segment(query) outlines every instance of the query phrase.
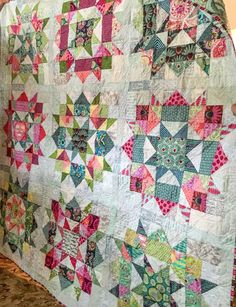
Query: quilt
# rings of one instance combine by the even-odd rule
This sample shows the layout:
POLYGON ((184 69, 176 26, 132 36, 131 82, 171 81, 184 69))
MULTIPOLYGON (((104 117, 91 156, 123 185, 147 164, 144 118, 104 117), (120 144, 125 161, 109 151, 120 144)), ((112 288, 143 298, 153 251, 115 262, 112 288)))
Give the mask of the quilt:
POLYGON ((234 267, 236 215, 236 120, 231 111, 231 104, 236 101, 236 61, 235 52, 229 31, 223 2, 219 0, 30 0, 16 0, 6 5, 0 13, 0 216, 0 252, 11 259, 33 278, 42 284, 65 306, 130 307, 226 307, 231 305, 234 294, 235 271, 234 267))

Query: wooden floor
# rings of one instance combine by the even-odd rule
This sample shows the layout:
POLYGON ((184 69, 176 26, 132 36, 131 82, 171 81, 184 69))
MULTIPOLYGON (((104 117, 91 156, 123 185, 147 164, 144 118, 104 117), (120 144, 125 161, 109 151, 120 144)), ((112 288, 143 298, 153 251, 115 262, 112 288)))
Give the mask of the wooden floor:
POLYGON ((36 282, 28 275, 18 268, 15 263, 14 263, 0 254, 0 307, 16 307, 14 306, 26 307, 37 306, 46 307, 63 306, 55 300, 45 288, 36 282))
MULTIPOLYGON (((14 263, 0 254, 0 307, 29 307, 33 306, 34 307, 38 306, 45 307, 63 307, 63 305, 56 301, 54 297, 41 285, 33 280, 29 275, 25 273, 14 263)), ((234 300, 231 305, 232 307, 236 307, 236 296, 234 300)))

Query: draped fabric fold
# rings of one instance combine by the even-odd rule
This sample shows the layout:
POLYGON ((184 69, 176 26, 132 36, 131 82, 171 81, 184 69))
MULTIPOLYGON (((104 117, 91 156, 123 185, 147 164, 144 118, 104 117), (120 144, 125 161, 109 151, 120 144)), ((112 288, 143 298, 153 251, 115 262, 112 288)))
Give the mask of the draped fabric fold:
POLYGON ((229 30, 223 2, 219 0, 80 0, 35 1, 16 0, 5 6, 0 15, 1 34, 0 39, 0 252, 11 259, 33 278, 42 284, 61 302, 69 307, 82 306, 114 307, 185 306, 231 306, 234 291, 234 271, 236 176, 236 120, 230 109, 232 103, 236 101, 236 56, 229 30))

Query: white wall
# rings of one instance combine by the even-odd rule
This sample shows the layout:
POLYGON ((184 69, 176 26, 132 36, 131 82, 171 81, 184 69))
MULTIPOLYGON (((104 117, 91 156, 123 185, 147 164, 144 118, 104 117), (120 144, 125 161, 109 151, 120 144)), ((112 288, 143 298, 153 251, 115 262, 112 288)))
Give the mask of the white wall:
POLYGON ((236 0, 224 0, 225 5, 228 18, 229 24, 231 29, 234 42, 235 46, 236 46, 236 0))

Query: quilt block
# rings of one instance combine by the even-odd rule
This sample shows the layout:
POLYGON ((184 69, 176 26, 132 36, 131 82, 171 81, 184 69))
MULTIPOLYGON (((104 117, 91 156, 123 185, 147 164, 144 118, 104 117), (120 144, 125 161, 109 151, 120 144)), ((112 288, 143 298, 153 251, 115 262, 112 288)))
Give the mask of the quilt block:
POLYGON ((30 99, 26 96, 25 91, 17 98, 12 96, 9 102, 8 107, 5 111, 8 117, 8 121, 4 127, 4 130, 7 136, 7 155, 11 160, 11 164, 15 164, 18 169, 23 163, 30 172, 32 164, 38 165, 38 156, 43 155, 40 146, 40 141, 42 141, 46 134, 42 124, 46 117, 46 114, 43 114, 43 103, 37 101, 37 94, 30 99))
POLYGON ((222 127, 222 106, 206 106, 206 101, 203 97, 199 97, 196 104, 189 103, 176 91, 167 101, 162 104, 152 99, 152 103, 148 105, 136 105, 136 121, 128 123, 134 134, 122 147, 132 162, 130 173, 130 190, 143 194, 143 197, 154 197, 164 214, 168 213, 171 208, 179 203, 181 191, 184 193, 188 200, 190 207, 206 213, 206 201, 208 185, 212 174, 227 162, 227 158, 222 149, 220 143, 222 127), (191 188, 187 187, 191 181, 191 188), (220 153, 221 160, 218 159, 220 153))
POLYGON ((47 59, 44 53, 45 47, 47 46, 48 40, 47 34, 45 32, 49 18, 38 18, 38 3, 32 9, 26 6, 21 10, 17 9, 16 12, 15 21, 9 27, 9 53, 8 64, 11 65, 12 75, 12 82, 16 77, 20 78, 22 83, 26 82, 30 76, 33 76, 37 82, 39 81, 40 69, 41 64, 47 63, 47 59))
POLYGON ((112 41, 113 30, 113 26, 115 18, 113 12, 120 3, 120 0, 103 1, 88 1, 68 1, 63 3, 61 15, 55 16, 60 27, 60 28, 57 34, 57 44, 59 49, 59 53, 56 59, 59 63, 60 73, 65 73, 69 71, 74 72, 83 83, 90 73, 94 74, 97 79, 101 79, 102 70, 107 69, 111 69, 112 63, 112 55, 117 55, 122 54, 122 51, 118 49, 112 41))
POLYGON ((74 103, 68 95, 66 104, 60 106, 60 115, 54 115, 55 120, 59 126, 54 133, 52 137, 58 149, 49 157, 51 157, 57 160, 56 166, 56 170, 62 172, 62 180, 69 175, 73 181, 76 187, 85 179, 92 190, 93 187, 93 180, 101 181, 103 177, 103 171, 111 171, 111 168, 105 158, 107 154, 111 151, 114 146, 114 144, 109 134, 109 130, 117 120, 114 118, 108 118, 109 106, 105 104, 100 103, 100 94, 97 95, 91 103, 87 99, 83 93, 82 93, 74 103))

